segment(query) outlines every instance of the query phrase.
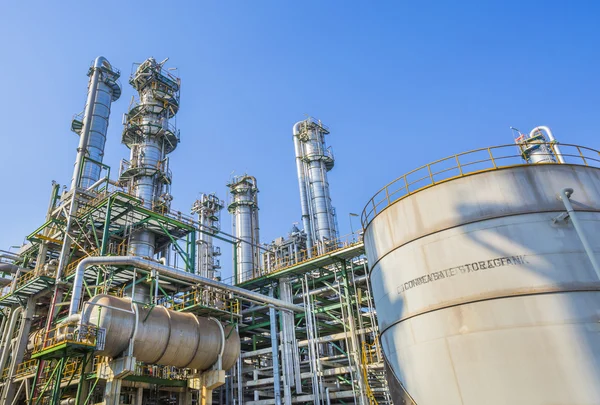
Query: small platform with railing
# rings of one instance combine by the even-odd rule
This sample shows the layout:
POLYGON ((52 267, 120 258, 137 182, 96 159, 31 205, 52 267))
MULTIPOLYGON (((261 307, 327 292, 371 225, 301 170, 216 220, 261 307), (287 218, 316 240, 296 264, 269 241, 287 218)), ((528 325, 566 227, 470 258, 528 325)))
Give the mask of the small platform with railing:
POLYGON ((102 350, 105 342, 105 329, 87 325, 82 325, 78 323, 63 323, 46 332, 37 334, 34 341, 34 346, 31 357, 33 359, 49 359, 54 358, 77 357, 96 350, 102 350))

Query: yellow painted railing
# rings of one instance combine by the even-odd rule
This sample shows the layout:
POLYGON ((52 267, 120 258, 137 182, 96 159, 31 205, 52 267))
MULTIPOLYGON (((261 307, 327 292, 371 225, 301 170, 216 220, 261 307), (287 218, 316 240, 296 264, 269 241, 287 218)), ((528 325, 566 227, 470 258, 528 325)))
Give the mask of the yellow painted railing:
POLYGON ((36 277, 36 274, 34 270, 32 270, 26 273, 22 273, 17 280, 16 285, 16 289, 18 289, 22 287, 28 283, 36 277))
POLYGON ((150 365, 142 363, 136 363, 135 375, 142 376, 153 377, 162 379, 177 380, 183 380, 187 378, 186 370, 168 366, 150 365))
POLYGON ((17 378, 33 374, 36 372, 38 364, 38 360, 29 360, 18 365, 15 373, 15 377, 17 378))
POLYGON ((226 312, 239 313, 239 301, 225 296, 223 293, 210 289, 204 289, 200 290, 194 289, 180 296, 175 297, 162 304, 162 305, 175 311, 180 311, 195 305, 199 305, 221 309, 226 312))
POLYGON ((366 394, 369 401, 369 404, 374 405, 378 404, 378 402, 371 387, 369 383, 368 372, 368 366, 379 361, 378 350, 378 344, 376 340, 372 345, 363 341, 362 346, 362 361, 363 379, 365 383, 366 390, 366 394))
POLYGON ((64 274, 65 277, 72 275, 75 271, 79 263, 84 259, 91 256, 97 256, 99 253, 99 249, 97 248, 87 253, 83 256, 69 263, 66 268, 64 274))
MULTIPOLYGON (((509 144, 478 149, 453 155, 433 162, 413 170, 394 180, 382 188, 368 201, 361 215, 362 228, 365 229, 375 216, 392 204, 408 196, 437 184, 479 173, 526 165, 530 165, 523 157, 517 144, 509 144)), ((561 155, 566 164, 600 167, 600 151, 582 146, 560 143, 561 155)), ((560 162, 553 143, 539 143, 547 146, 549 160, 554 160, 556 165, 560 162)))
POLYGON ((92 347, 96 347, 98 332, 97 328, 90 326, 86 326, 81 329, 77 323, 66 323, 50 330, 46 333, 39 333, 35 336, 33 354, 43 350, 47 350, 64 343, 70 343, 92 347))
MULTIPOLYGON (((258 274, 254 276, 254 278, 284 270, 291 267, 323 257, 353 246, 357 246, 363 243, 361 238, 354 234, 350 234, 324 243, 320 242, 311 249, 309 255, 309 250, 305 249, 298 252, 297 254, 282 258, 280 257, 265 263, 266 268, 260 270, 258 274)), ((250 274, 249 277, 241 277, 244 279, 249 279, 253 278, 250 274)), ((276 255, 271 256, 275 257, 276 255)))

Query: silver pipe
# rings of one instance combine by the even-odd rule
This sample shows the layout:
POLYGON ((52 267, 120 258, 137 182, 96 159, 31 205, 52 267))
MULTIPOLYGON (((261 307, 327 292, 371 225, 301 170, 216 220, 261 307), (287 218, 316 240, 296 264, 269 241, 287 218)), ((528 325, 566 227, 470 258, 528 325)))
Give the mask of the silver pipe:
POLYGON ((599 279, 600 279, 600 265, 597 260, 595 254, 591 245, 588 240, 586 235, 573 207, 570 201, 570 197, 573 193, 573 188, 563 188, 558 196, 560 200, 561 199, 567 211, 572 222, 576 232, 593 267, 599 279))
POLYGON ((69 315, 77 314, 82 297, 84 273, 86 268, 95 265, 128 266, 133 266, 139 269, 150 271, 155 270, 160 274, 166 276, 191 283, 203 285, 220 289, 234 293, 239 296, 287 310, 300 313, 304 313, 304 308, 281 300, 270 297, 238 287, 229 285, 194 274, 179 270, 159 263, 134 256, 102 256, 98 257, 88 257, 80 261, 76 269, 76 273, 73 284, 73 291, 69 311, 69 315))
POLYGON ((303 227, 307 237, 306 244, 307 251, 309 252, 309 256, 311 255, 313 246, 312 235, 311 217, 309 209, 308 202, 306 183, 304 172, 303 153, 302 146, 299 139, 300 127, 305 121, 299 121, 293 127, 293 137, 295 152, 296 164, 300 196, 302 219, 303 227))
POLYGON ((120 74, 110 64, 105 58, 100 56, 96 58, 88 74, 90 78, 88 89, 88 95, 81 128, 79 145, 71 185, 71 191, 78 187, 87 188, 96 181, 100 178, 101 166, 95 162, 84 161, 85 156, 97 162, 102 162, 110 113, 111 103, 120 97, 121 91, 117 81, 120 74))
POLYGON ((4 251, 0 251, 0 258, 5 258, 11 260, 16 260, 20 259, 20 256, 17 256, 19 255, 4 251))
POLYGON ((18 306, 13 312, 11 318, 9 325, 6 331, 3 336, 0 346, 2 349, 2 353, 0 357, 0 370, 4 370, 8 357, 10 342, 14 333, 14 329, 18 320, 19 315, 23 312, 23 307, 18 306))
POLYGON ((100 185, 105 182, 107 182, 112 185, 117 185, 119 184, 115 181, 108 179, 110 178, 105 177, 98 180, 86 189, 86 191, 90 191, 94 189, 100 185))
MULTIPOLYGON (((3 316, 2 319, 0 326, 0 347, 2 347, 2 342, 4 335, 5 328, 7 327, 8 320, 8 316, 3 316)), ((8 315, 7 313, 6 315, 8 315)))
POLYGON ((557 157, 560 163, 564 164, 566 162, 565 161, 561 152, 559 148, 558 143, 554 137, 549 127, 545 126, 539 126, 535 128, 530 132, 529 137, 531 137, 535 135, 536 131, 545 131, 548 137, 556 152, 557 157))
POLYGON ((29 269, 25 269, 13 264, 7 263, 0 263, 0 273, 6 272, 7 273, 15 273, 20 270, 23 272, 27 272, 31 270, 29 269))
MULTIPOLYGON (((274 383, 274 397, 276 405, 281 405, 281 388, 280 381, 279 356, 278 336, 277 329, 277 319, 276 315, 275 308, 271 307, 269 312, 270 316, 270 328, 271 340, 272 356, 272 360, 274 383)), ((274 290, 272 286, 270 289, 270 296, 274 298, 274 290)))

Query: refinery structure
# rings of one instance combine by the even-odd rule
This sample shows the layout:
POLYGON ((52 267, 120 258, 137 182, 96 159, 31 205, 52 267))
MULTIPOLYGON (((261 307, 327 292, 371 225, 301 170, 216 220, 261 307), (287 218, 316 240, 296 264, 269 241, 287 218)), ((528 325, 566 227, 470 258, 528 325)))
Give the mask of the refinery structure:
POLYGON ((203 194, 186 208, 172 209, 171 183, 177 179, 168 162, 181 139, 173 120, 180 108, 180 78, 153 57, 135 66, 128 83, 139 93, 124 115, 121 141, 131 152, 121 163, 117 175, 103 161, 108 126, 112 105, 121 96, 120 72, 101 56, 90 65, 86 109, 72 120, 71 129, 80 136, 70 186, 52 184, 47 213, 19 249, 0 251, 0 405, 25 404, 147 404, 315 404, 506 405, 600 404, 600 152, 587 147, 558 143, 548 127, 538 127, 524 135, 518 130, 513 144, 476 149, 430 163, 393 180, 368 201, 361 215, 362 231, 341 237, 327 175, 336 161, 325 140, 330 128, 310 117, 291 126, 290 152, 295 151, 301 226, 294 225, 286 235, 266 243, 260 236, 260 180, 248 173, 232 177, 226 185, 229 195, 203 194), (232 217, 233 232, 220 229, 225 208, 232 217), (233 251, 231 264, 221 260, 221 249, 233 251), (232 277, 224 281, 220 269, 231 269, 232 277))

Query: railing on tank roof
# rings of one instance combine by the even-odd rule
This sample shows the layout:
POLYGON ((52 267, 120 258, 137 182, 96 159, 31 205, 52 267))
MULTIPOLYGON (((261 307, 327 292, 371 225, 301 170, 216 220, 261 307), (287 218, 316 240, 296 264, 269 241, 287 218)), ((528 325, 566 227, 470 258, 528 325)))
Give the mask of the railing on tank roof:
MULTIPOLYGON (((532 164, 560 164, 553 142, 538 145, 546 145, 551 152, 547 154, 555 162, 539 163, 528 163, 520 152, 518 146, 514 144, 495 146, 473 150, 453 155, 433 162, 413 170, 394 180, 379 190, 367 203, 361 214, 361 222, 364 230, 375 217, 392 204, 408 196, 437 184, 479 173, 532 164)), ((590 148, 577 145, 560 143, 561 155, 566 164, 600 167, 600 151, 590 148)), ((539 152, 537 156, 542 156, 539 152)))

